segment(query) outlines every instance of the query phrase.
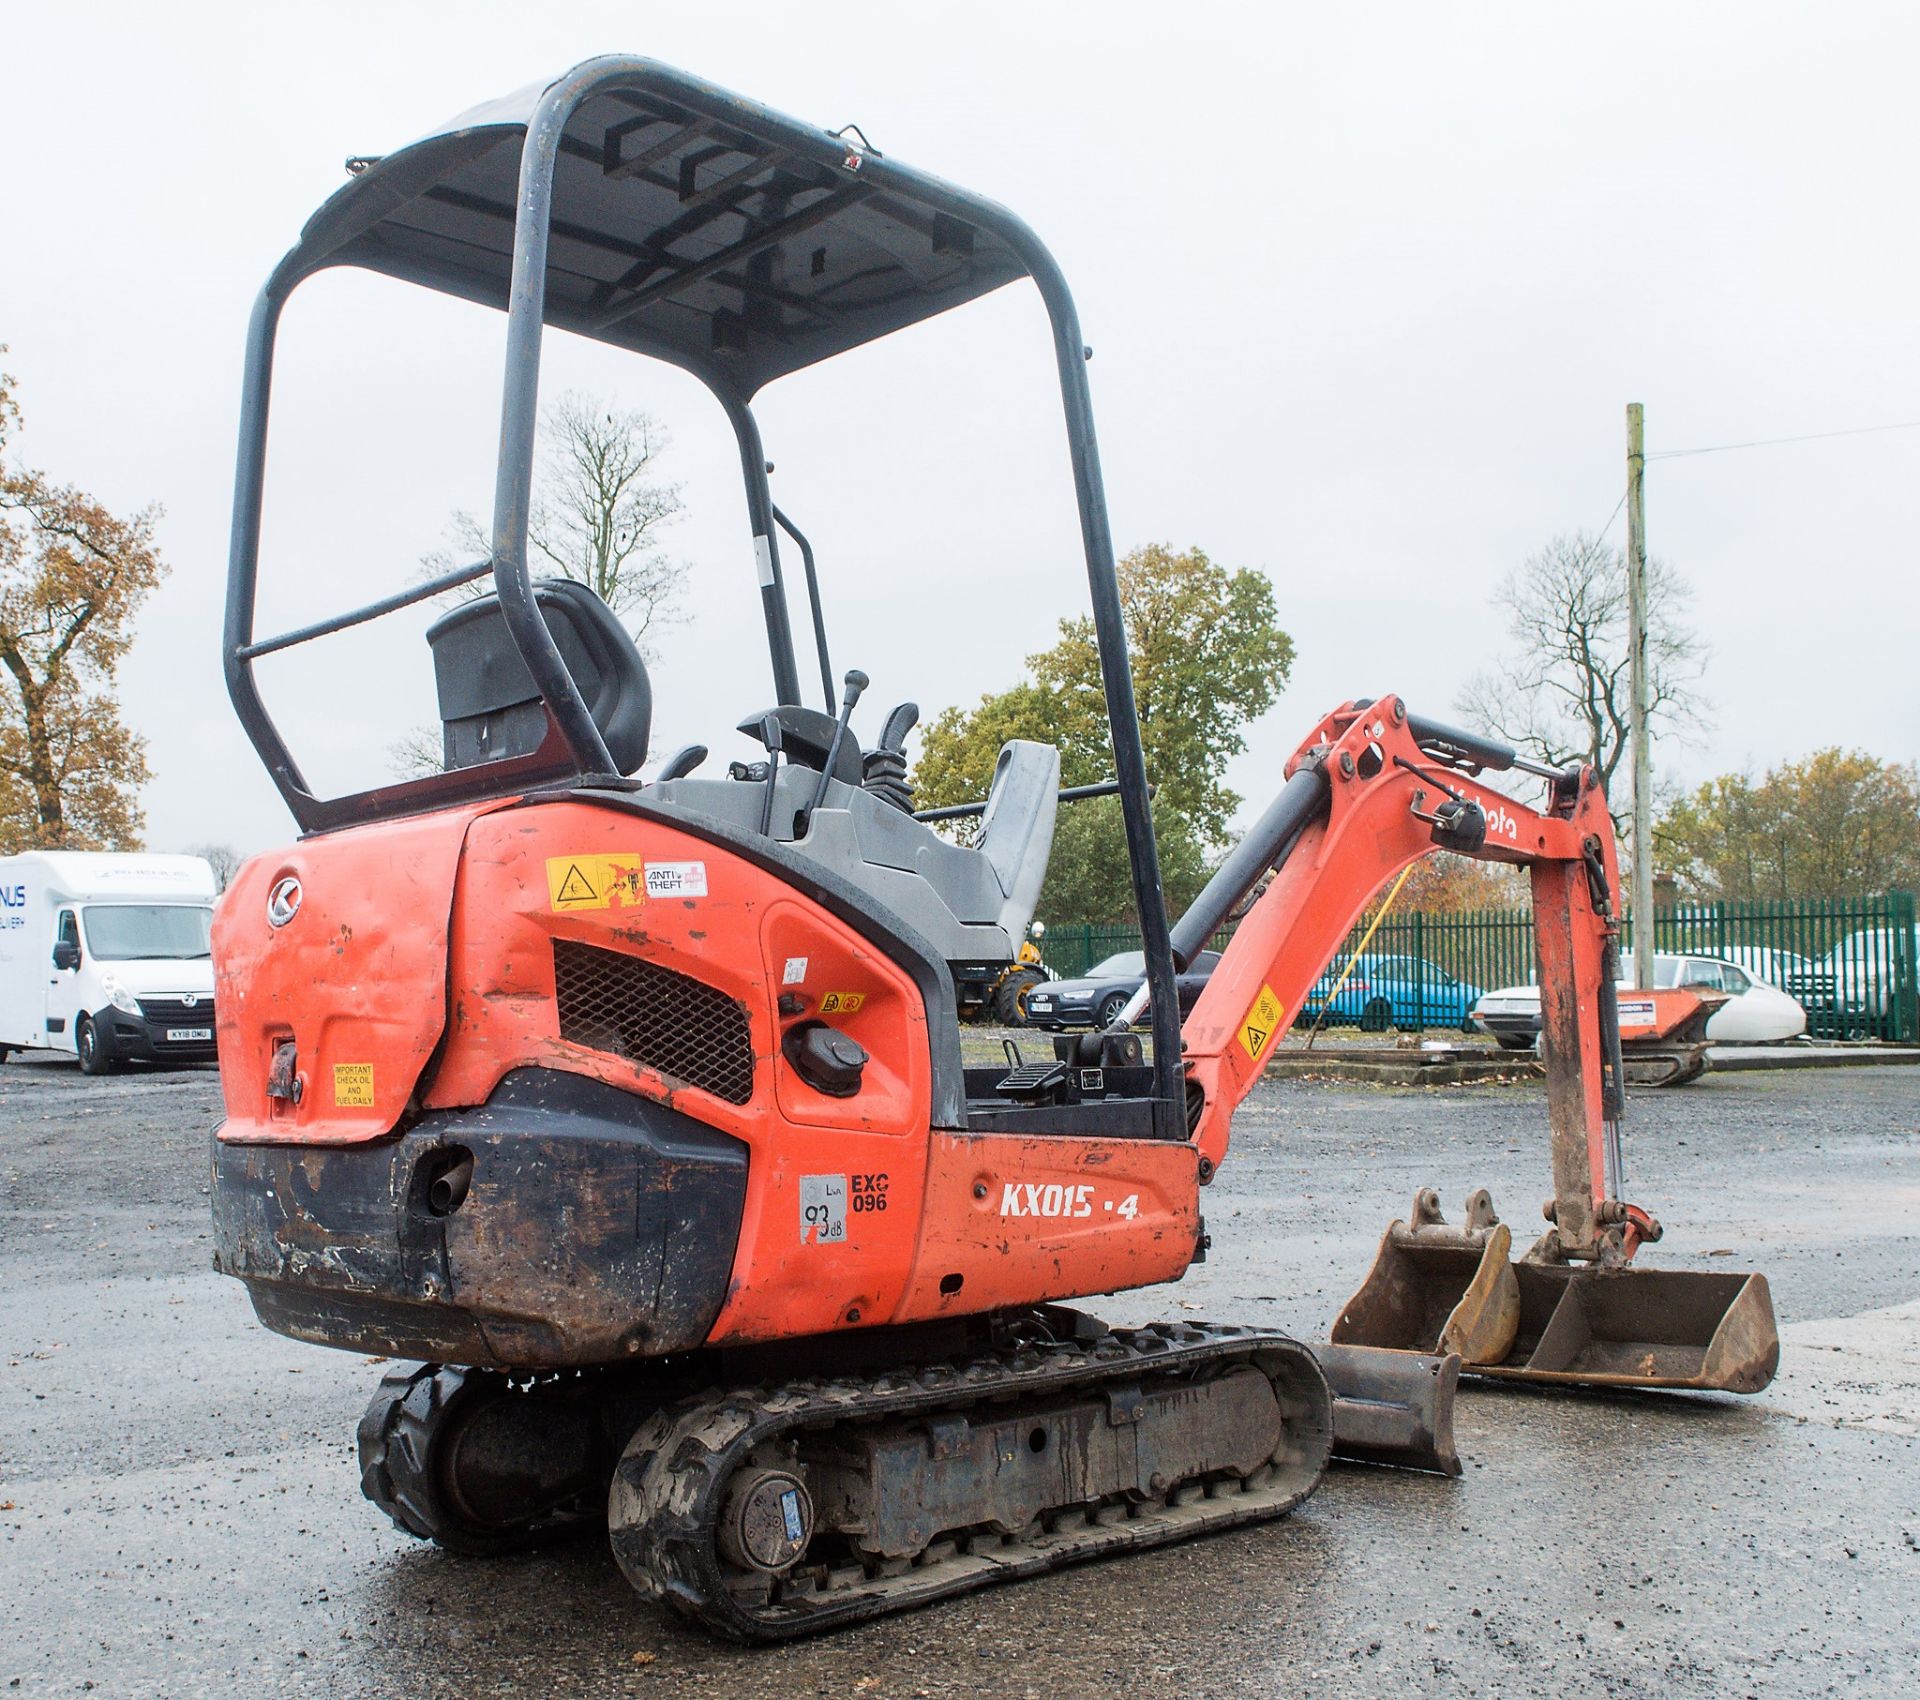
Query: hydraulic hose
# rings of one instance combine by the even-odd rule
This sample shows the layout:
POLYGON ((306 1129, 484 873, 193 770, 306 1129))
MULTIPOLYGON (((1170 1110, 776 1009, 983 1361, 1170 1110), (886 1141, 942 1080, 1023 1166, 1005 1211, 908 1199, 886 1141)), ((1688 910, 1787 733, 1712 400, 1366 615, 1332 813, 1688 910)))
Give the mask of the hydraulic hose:
POLYGON ((1205 947, 1208 941, 1269 869, 1279 863, 1298 834, 1327 808, 1330 791, 1328 776, 1318 764, 1299 767, 1255 825, 1228 856, 1172 929, 1171 942, 1176 967, 1184 971, 1205 947))

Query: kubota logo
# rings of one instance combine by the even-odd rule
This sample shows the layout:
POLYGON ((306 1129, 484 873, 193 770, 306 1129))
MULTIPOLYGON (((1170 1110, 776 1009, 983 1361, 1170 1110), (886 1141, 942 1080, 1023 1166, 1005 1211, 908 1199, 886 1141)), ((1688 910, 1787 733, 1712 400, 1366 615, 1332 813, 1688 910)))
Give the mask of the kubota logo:
POLYGON ((287 876, 278 881, 272 888, 267 898, 267 914, 271 925, 276 928, 282 927, 292 920, 301 905, 303 892, 300 880, 294 876, 287 876))

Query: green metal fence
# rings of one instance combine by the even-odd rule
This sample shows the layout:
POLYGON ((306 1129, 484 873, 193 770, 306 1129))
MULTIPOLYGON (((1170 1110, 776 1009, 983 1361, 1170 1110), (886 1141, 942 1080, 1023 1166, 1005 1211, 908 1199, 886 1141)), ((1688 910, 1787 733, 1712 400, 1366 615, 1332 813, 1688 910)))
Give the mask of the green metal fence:
POLYGON ((1141 949, 1141 935, 1137 929, 1123 925, 1073 923, 1049 925, 1042 943, 1043 958, 1047 966, 1063 978, 1071 979, 1085 976, 1091 968, 1113 955, 1141 949))
MULTIPOLYGON (((1764 903, 1680 905, 1655 911, 1655 950, 1721 957, 1796 997, 1808 1011, 1809 1029, 1816 1037, 1878 1039, 1912 1044, 1920 1041, 1920 943, 1914 893, 1896 892, 1851 898, 1764 903)), ((1632 948, 1631 917, 1623 934, 1623 950, 1632 948)))
MULTIPOLYGON (((1866 1038, 1920 1044, 1920 939, 1914 893, 1895 892, 1832 900, 1680 905, 1656 911, 1655 950, 1720 958, 1796 997, 1807 1010, 1810 1033, 1822 1038, 1866 1038)), ((1407 1032, 1458 1027, 1479 992, 1529 982, 1535 974, 1532 917, 1527 909, 1438 914, 1390 911, 1368 942, 1363 959, 1335 996, 1335 982, 1357 951, 1372 917, 1359 922, 1320 978, 1298 1018, 1310 1020, 1325 1009, 1323 1025, 1391 1026, 1407 1032)), ((1044 940, 1045 961, 1062 978, 1077 977, 1112 955, 1140 950, 1140 934, 1126 925, 1050 924, 1044 940)), ((1623 959, 1632 942, 1631 916, 1623 930, 1623 959)))

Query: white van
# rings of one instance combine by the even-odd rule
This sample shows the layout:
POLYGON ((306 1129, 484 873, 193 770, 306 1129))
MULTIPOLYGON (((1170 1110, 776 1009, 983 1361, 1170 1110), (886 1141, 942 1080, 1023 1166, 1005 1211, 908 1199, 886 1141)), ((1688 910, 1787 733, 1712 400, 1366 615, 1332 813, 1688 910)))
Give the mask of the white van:
POLYGON ((216 1057, 210 936, 215 878, 207 861, 193 856, 79 852, 38 852, 0 858, 0 1062, 14 1049, 45 1048, 76 1054, 86 1073, 103 1074, 124 1059, 203 1061, 216 1057))

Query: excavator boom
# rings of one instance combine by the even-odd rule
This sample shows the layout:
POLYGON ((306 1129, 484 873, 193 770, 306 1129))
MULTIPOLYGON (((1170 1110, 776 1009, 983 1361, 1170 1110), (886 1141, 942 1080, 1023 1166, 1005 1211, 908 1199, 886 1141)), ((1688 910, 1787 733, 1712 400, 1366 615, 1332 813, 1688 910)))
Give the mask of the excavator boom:
MULTIPOLYGON (((1536 935, 1553 1186, 1545 1232, 1518 1264, 1508 1264, 1511 1235, 1483 1189, 1469 1200, 1466 1224, 1448 1226, 1431 1189, 1422 1189, 1409 1220, 1388 1229, 1373 1270, 1333 1327, 1335 1344, 1460 1353, 1468 1370, 1519 1378, 1755 1391, 1771 1377, 1779 1351, 1765 1277, 1630 1269, 1637 1247, 1661 1236, 1656 1219, 1621 1196, 1624 1077, 1616 984, 1618 864, 1606 798, 1592 769, 1544 773, 1550 796, 1539 812, 1485 784, 1483 773, 1525 765, 1505 746, 1412 717, 1399 697, 1343 704, 1297 750, 1277 802, 1173 930, 1176 959, 1187 960, 1268 868, 1272 877, 1239 926, 1182 1031, 1202 1175, 1213 1173, 1227 1153, 1233 1110, 1259 1078, 1281 1033, 1371 898, 1404 867, 1437 849, 1529 870, 1536 935)), ((1662 1031, 1685 1026, 1692 992, 1638 992, 1640 1023, 1662 1031)))

